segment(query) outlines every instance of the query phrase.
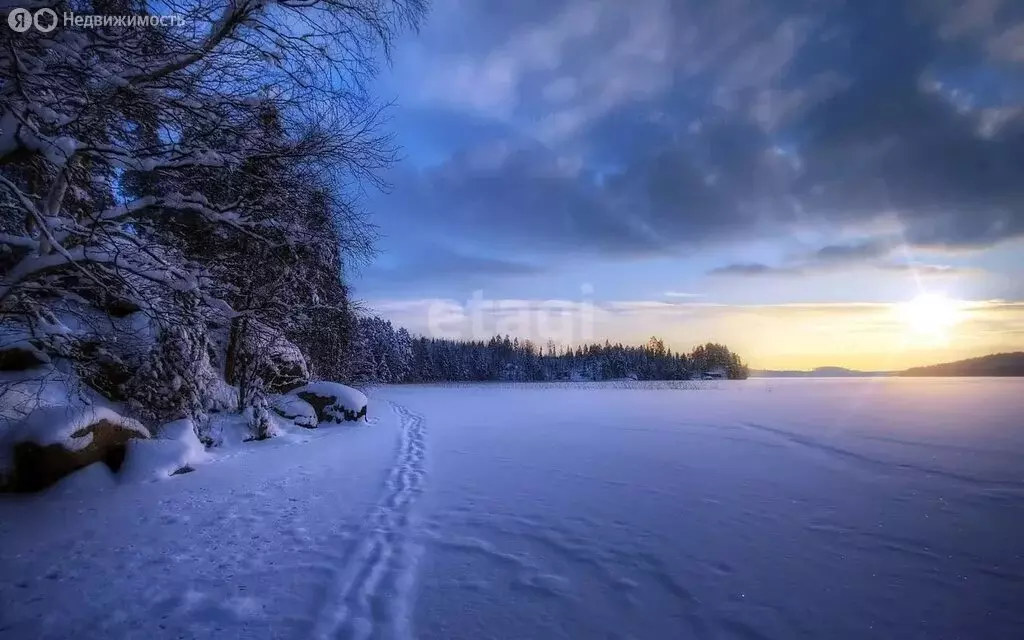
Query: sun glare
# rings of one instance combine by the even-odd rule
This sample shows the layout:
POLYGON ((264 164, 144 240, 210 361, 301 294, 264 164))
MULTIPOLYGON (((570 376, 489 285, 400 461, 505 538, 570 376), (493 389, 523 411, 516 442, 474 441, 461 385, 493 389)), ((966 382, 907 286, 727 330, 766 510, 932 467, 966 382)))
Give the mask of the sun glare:
POLYGON ((929 293, 920 295, 908 302, 899 305, 898 313, 910 332, 918 336, 944 339, 948 337, 949 330, 961 321, 961 310, 959 302, 942 295, 929 293))

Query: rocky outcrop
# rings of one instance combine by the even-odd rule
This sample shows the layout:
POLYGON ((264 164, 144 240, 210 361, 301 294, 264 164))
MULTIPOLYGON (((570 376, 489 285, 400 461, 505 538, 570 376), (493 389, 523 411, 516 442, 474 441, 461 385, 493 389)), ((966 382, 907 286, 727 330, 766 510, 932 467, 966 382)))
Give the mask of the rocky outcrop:
POLYGON ((304 400, 294 395, 284 395, 277 398, 271 403, 271 409, 280 416, 291 421, 297 426, 313 429, 317 427, 319 422, 318 413, 314 407, 304 400))
POLYGON ((357 390, 338 383, 326 382, 315 382, 295 390, 293 394, 312 406, 320 423, 329 422, 337 423, 364 419, 366 415, 368 402, 366 396, 357 390))
POLYGON ((310 378, 309 366, 301 350, 278 329, 249 318, 235 319, 232 324, 226 344, 226 360, 225 377, 230 384, 239 385, 246 379, 260 379, 267 393, 286 393, 306 384, 310 378))
POLYGON ((305 384, 309 378, 308 365, 298 348, 292 349, 281 349, 273 355, 267 368, 263 373, 267 381, 267 390, 272 393, 285 393, 305 384))
POLYGON ((48 487, 67 475, 100 461, 114 472, 119 470, 124 462, 128 443, 133 439, 149 437, 145 429, 135 423, 127 423, 123 420, 101 419, 71 433, 68 441, 42 444, 31 439, 14 443, 9 452, 11 464, 0 484, 0 490, 6 491, 25 492, 37 491, 48 487))

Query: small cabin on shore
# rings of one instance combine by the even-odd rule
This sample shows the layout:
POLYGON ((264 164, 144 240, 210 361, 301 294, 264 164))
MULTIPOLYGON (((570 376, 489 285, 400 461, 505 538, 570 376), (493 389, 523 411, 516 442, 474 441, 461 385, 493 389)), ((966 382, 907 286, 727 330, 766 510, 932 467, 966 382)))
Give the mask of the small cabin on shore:
POLYGON ((728 374, 724 367, 715 367, 705 372, 701 375, 701 379, 706 380, 723 380, 728 378, 728 374))

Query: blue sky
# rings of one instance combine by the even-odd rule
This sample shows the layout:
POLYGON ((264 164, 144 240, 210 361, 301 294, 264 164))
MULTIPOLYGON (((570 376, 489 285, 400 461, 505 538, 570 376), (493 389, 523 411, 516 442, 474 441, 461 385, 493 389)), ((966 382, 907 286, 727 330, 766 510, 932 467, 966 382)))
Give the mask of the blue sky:
MULTIPOLYGON (((761 325, 721 321, 735 332, 696 335, 708 327, 689 323, 693 309, 718 308, 718 314, 818 304, 833 318, 836 305, 900 304, 929 292, 974 305, 955 331, 900 358, 917 362, 1024 345, 1016 306, 1024 295, 1024 7, 1010 0, 527 0, 516 2, 436 0, 423 30, 398 41, 392 64, 379 78, 377 92, 395 101, 390 124, 405 158, 388 173, 389 193, 370 195, 366 204, 381 232, 381 257, 358 274, 354 290, 369 306, 424 333, 435 333, 420 311, 430 300, 467 301, 478 291, 488 300, 588 302, 606 310, 625 303, 669 304, 676 315, 662 325, 649 322, 664 311, 602 328, 614 338, 642 342, 645 330, 661 330, 678 349, 712 337, 734 344, 761 325), (973 327, 982 303, 1012 310, 998 330, 973 327)), ((757 366, 840 364, 861 359, 834 346, 850 331, 846 319, 816 328, 824 331, 815 350, 789 336, 790 349, 766 350, 750 340, 748 359, 757 366)), ((534 326, 530 338, 546 339, 534 326)))

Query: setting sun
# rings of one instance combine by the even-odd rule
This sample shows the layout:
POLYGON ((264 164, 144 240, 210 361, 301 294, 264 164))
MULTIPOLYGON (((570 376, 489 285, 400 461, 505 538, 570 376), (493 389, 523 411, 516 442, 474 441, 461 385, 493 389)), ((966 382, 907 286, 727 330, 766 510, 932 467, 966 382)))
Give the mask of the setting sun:
POLYGON ((899 305, 898 310, 899 316, 911 332, 916 335, 933 338, 946 338, 949 329, 959 323, 962 319, 961 306, 959 302, 940 294, 925 293, 918 296, 909 302, 899 305))

